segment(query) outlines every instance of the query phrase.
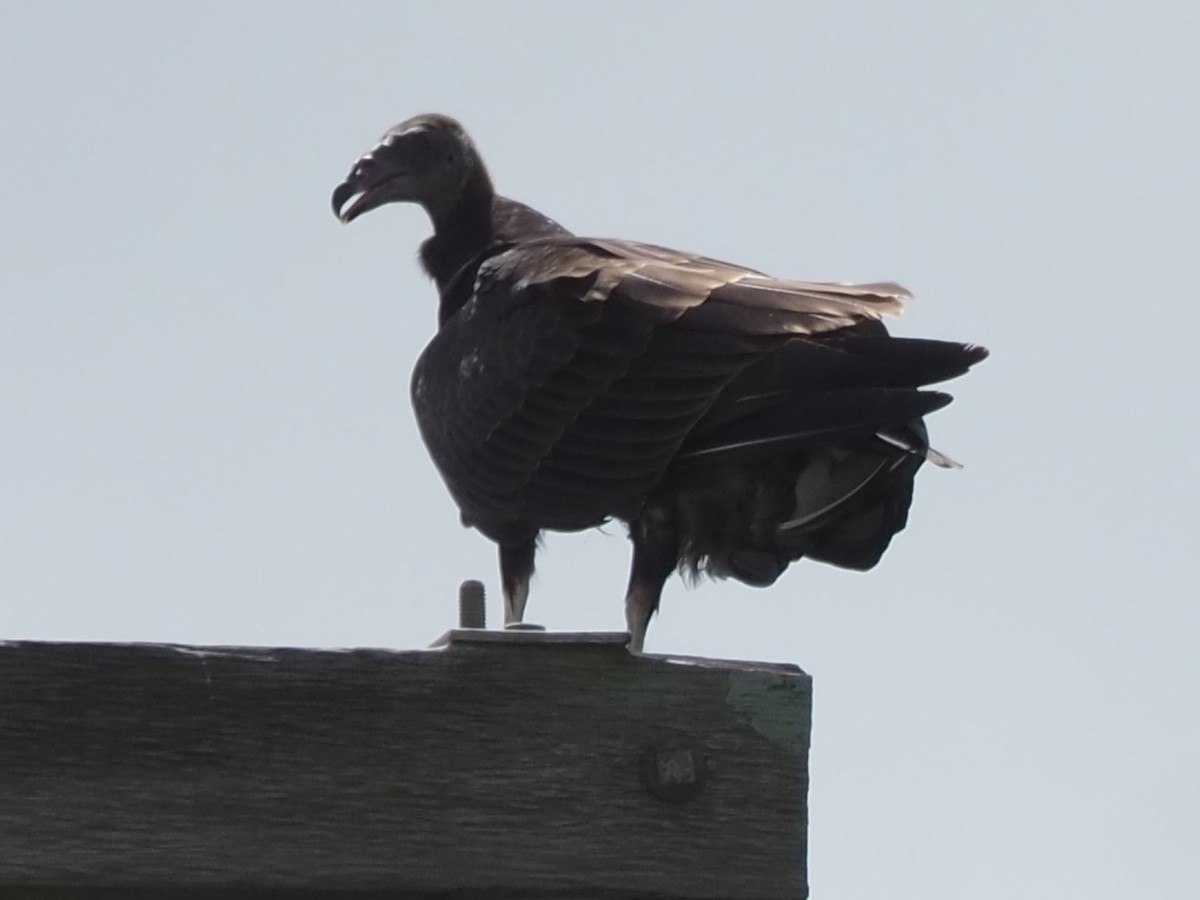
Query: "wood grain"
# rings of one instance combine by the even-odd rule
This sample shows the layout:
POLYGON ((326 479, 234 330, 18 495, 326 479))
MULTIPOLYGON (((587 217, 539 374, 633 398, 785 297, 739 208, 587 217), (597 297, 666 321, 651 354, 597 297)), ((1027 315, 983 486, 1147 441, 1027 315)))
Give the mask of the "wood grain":
POLYGON ((31 643, 0 644, 0 900, 95 896, 282 897, 353 896, 765 898, 805 896, 807 762, 811 680, 796 667, 631 655, 617 642, 556 641, 534 634, 519 640, 479 640, 455 631, 443 648, 413 652, 31 643))

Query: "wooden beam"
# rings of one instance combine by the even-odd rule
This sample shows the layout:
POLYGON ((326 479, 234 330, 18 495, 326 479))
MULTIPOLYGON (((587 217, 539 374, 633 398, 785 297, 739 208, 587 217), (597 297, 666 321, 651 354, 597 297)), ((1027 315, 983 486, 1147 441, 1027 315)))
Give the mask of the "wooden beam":
POLYGON ((408 652, 41 643, 0 643, 0 896, 7 900, 112 896, 203 897, 448 896, 529 897, 792 898, 806 896, 806 797, 811 688, 809 677, 793 666, 630 655, 623 635, 567 635, 457 630, 437 649, 408 652))

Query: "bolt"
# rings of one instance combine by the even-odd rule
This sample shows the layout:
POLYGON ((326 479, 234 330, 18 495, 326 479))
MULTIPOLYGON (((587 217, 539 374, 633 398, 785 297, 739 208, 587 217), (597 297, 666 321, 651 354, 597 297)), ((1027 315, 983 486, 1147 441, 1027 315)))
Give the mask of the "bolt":
POLYGON ((643 756, 642 765, 642 780, 650 792, 662 800, 673 801, 688 799, 698 793, 704 777, 704 761, 702 755, 689 744, 681 739, 672 738, 648 747, 643 756))
POLYGON ((461 583, 459 594, 459 627, 482 629, 486 628, 486 617, 485 592, 483 584, 477 580, 468 580, 461 583))

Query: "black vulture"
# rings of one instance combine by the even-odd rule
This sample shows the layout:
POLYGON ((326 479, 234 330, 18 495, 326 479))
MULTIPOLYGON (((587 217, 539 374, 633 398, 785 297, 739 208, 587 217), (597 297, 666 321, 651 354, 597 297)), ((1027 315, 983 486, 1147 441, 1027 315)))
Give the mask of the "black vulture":
POLYGON ((420 260, 440 292, 439 329, 418 360, 412 378, 412 400, 422 437, 467 525, 498 543, 506 623, 522 621, 540 532, 584 530, 617 518, 627 524, 634 551, 625 605, 631 648, 638 651, 671 572, 733 578, 753 586, 772 585, 792 562, 806 558, 856 570, 871 569, 906 522, 916 472, 924 461, 956 465, 930 447, 922 417, 950 403, 950 395, 921 388, 962 374, 988 354, 981 346, 889 336, 880 316, 898 313, 910 294, 897 284, 818 283, 775 279, 747 268, 639 242, 578 237, 534 209, 496 193, 481 157, 465 129, 451 117, 417 115, 391 129, 356 164, 331 197, 335 213, 344 223, 389 202, 417 202, 431 217, 434 233, 421 247, 420 260))

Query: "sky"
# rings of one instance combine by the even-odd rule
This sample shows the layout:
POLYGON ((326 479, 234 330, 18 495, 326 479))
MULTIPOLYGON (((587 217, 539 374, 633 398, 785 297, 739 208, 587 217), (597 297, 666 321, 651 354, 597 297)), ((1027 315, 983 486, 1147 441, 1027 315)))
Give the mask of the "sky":
MULTIPOLYGON (((499 188, 581 233, 653 241, 803 280, 900 281, 917 295, 894 332, 986 344, 994 356, 949 388, 957 402, 929 420, 934 445, 964 463, 963 471, 922 470, 908 527, 877 568, 864 575, 802 562, 767 591, 732 583, 670 584, 647 651, 798 663, 815 678, 809 871, 814 898, 1192 897, 1200 822, 1197 540, 1200 536, 1195 293, 1200 199, 1200 11, 1193 2, 653 3, 8 3, 0 36, 0 111, 7 133, 0 183, 0 639, 422 648, 454 623, 458 582, 480 577, 500 618, 494 548, 464 529, 418 437, 408 399, 410 367, 435 328, 436 295, 414 260, 429 223, 416 207, 390 207, 341 227, 329 208, 330 191, 387 127, 421 111, 454 114, 472 131, 499 188)), ((628 542, 616 523, 600 531, 548 537, 526 617, 556 630, 619 630, 628 542)))

